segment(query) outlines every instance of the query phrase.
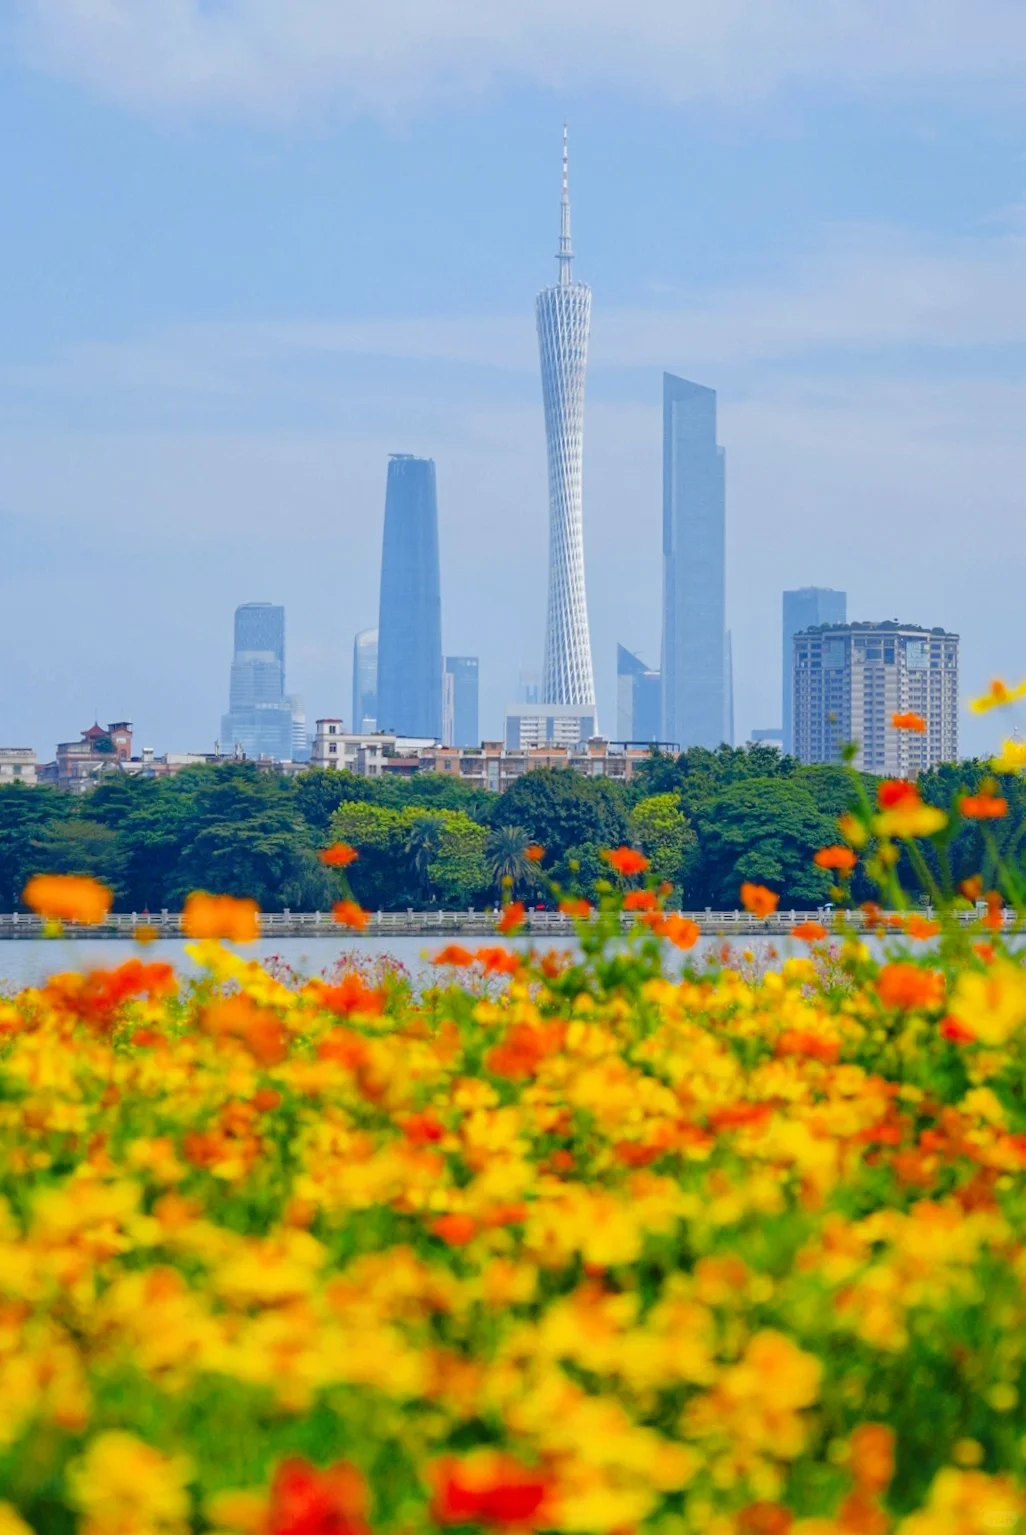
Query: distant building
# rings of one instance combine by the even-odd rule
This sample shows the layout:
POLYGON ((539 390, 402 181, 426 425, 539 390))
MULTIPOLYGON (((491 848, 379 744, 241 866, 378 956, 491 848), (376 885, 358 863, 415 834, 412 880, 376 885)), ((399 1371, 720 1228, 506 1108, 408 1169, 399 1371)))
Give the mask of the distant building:
POLYGON ((725 455, 716 440, 716 391, 667 373, 664 378, 663 459, 663 547, 662 736, 686 748, 698 746, 716 749, 728 735, 725 636, 725 455))
POLYGON ((783 731, 781 727, 755 728, 751 733, 751 741, 755 744, 774 744, 783 747, 783 731))
POLYGON ((443 716, 443 745, 459 747, 471 747, 479 744, 479 663, 477 657, 453 656, 445 658, 445 692, 443 716))
POLYGON ((390 732, 441 739, 443 702, 440 577, 435 462, 404 454, 391 456, 388 468, 378 624, 377 723, 390 732))
POLYGON ((30 786, 35 786, 37 782, 37 762, 35 750, 27 747, 0 747, 0 785, 17 782, 30 786))
POLYGON ((837 762, 846 743, 856 743, 855 767, 893 777, 914 777, 926 768, 957 759, 959 637, 940 628, 930 629, 890 622, 815 626, 793 636, 793 735, 796 754, 803 763, 837 762), (918 714, 927 722, 925 734, 893 727, 892 716, 909 712, 918 714))
POLYGON ((247 603, 236 609, 228 713, 222 717, 221 746, 228 756, 235 752, 251 759, 291 760, 293 751, 293 710, 285 694, 285 612, 283 607, 268 603, 247 603))
POLYGON ((542 690, 540 674, 531 670, 521 669, 518 679, 517 703, 540 703, 542 690))
POLYGON ((285 700, 290 709, 292 722, 292 734, 291 761, 298 763, 309 762, 311 748, 307 732, 307 721, 302 698, 297 695, 289 695, 285 700))
POLYGON ((37 769, 37 781, 74 792, 84 792, 94 787, 102 777, 130 760, 132 753, 132 724, 126 721, 115 721, 103 728, 97 723, 82 732, 79 741, 58 743, 55 760, 37 769))
POLYGON ((507 705, 505 713, 504 738, 507 749, 514 750, 550 746, 573 747, 588 741, 597 735, 597 720, 594 706, 537 704, 507 705))
POLYGON ((355 635, 353 651, 353 687, 352 720, 354 731, 368 733, 377 729, 378 653, 378 630, 374 628, 360 631, 355 635))
POLYGON ((394 754, 397 739, 394 735, 371 733, 346 733, 343 721, 339 718, 317 719, 310 763, 311 767, 329 770, 350 771, 366 777, 380 776, 385 757, 394 754))
POLYGON ((617 740, 625 742, 655 742, 661 739, 661 696, 660 673, 648 667, 642 659, 619 643, 617 649, 617 740))
POLYGON ((724 644, 724 742, 732 748, 734 744, 734 695, 732 633, 728 630, 725 635, 724 644))
POLYGON ((796 633, 823 624, 845 624, 847 620, 846 593, 837 589, 810 587, 784 591, 782 610, 782 746, 786 753, 794 753, 793 720, 793 638, 796 633))

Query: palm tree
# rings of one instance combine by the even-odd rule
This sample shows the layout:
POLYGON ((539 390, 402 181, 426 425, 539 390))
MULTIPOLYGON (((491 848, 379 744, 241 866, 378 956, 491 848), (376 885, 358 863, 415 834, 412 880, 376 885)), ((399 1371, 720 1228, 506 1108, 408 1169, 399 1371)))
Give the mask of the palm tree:
POLYGON ((533 882, 536 876, 535 865, 527 856, 527 850, 532 844, 532 837, 522 826, 513 825, 494 828, 487 844, 487 855, 491 874, 497 891, 502 892, 505 887, 513 897, 525 886, 533 882))
POLYGON ((444 827, 442 817, 434 815, 423 815, 416 820, 408 833, 405 845, 405 852, 410 861, 412 872, 421 893, 429 900, 433 900, 429 870, 439 851, 444 827))

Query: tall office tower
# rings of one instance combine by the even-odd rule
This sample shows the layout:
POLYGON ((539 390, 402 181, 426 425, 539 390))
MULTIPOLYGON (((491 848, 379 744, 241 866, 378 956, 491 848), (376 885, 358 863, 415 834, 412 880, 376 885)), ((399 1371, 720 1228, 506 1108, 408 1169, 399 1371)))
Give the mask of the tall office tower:
POLYGON ((290 708, 292 721, 292 738, 291 761, 299 763, 310 761, 310 742, 307 731, 307 721, 303 699, 297 695, 288 695, 285 701, 290 708))
POLYGON ((617 739, 624 742, 639 743, 651 743, 660 740, 661 689, 659 672, 650 669, 642 659, 619 643, 617 649, 617 739))
POLYGON ((799 631, 825 624, 846 624, 846 592, 827 588, 805 587, 783 592, 782 661, 782 729, 783 752, 794 753, 793 714, 793 636, 799 631))
POLYGON ((251 758, 269 757, 278 760, 291 760, 293 748, 292 709, 285 696, 285 613, 283 607, 268 603, 249 603, 236 608, 234 632, 234 654, 231 669, 229 711, 222 719, 222 749, 228 753, 239 751, 251 758))
POLYGON ((861 770, 907 779, 936 764, 957 760, 959 636, 943 631, 889 621, 881 623, 823 624, 796 633, 793 638, 793 752, 803 763, 838 762, 845 744, 856 742, 855 766, 861 770), (891 717, 911 710, 926 720, 926 733, 895 729, 891 717))
POLYGON ((724 701, 725 711, 723 740, 727 745, 734 747, 734 695, 733 670, 732 632, 728 630, 725 635, 724 646, 724 701))
POLYGON ((446 722, 450 738, 444 744, 460 747, 479 746, 479 666, 478 657, 445 657, 446 698, 450 700, 449 718, 446 722))
POLYGON ((354 638, 353 659, 353 683, 351 729, 355 734, 370 733, 377 729, 378 648, 378 629, 359 631, 354 638))
POLYGON ((662 642, 663 738, 686 748, 698 746, 714 749, 723 742, 727 728, 725 690, 725 455, 716 442, 716 391, 667 373, 663 379, 663 633, 662 642))
POLYGON ((381 573, 378 636, 377 722, 380 728, 400 735, 441 740, 443 702, 440 577, 435 462, 406 454, 395 454, 389 459, 381 573))
POLYGON ((558 284, 538 293, 536 308, 547 444, 550 515, 548 590, 542 697, 545 704, 594 706, 595 695, 586 598, 582 514, 583 417, 591 300, 590 287, 573 279, 568 172, 567 134, 564 126, 562 194, 558 284))

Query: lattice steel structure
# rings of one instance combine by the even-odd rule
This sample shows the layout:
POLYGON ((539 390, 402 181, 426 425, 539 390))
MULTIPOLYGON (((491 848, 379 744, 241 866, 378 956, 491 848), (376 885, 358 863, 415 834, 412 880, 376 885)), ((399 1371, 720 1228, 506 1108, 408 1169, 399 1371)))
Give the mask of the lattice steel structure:
POLYGON ((590 287, 573 279, 568 174, 567 132, 564 125, 559 284, 539 292, 536 307, 548 456, 550 527, 548 593, 542 701, 547 704, 594 705, 595 695, 585 585, 582 503, 583 417, 591 300, 590 287))

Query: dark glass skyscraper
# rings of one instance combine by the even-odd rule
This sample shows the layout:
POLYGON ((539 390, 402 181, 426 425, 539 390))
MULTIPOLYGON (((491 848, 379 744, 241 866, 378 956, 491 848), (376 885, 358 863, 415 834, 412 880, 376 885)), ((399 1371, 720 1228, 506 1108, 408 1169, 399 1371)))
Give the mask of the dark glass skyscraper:
POLYGON ((379 610, 377 719, 379 728, 402 735, 442 739, 443 672, 439 554, 435 462, 410 455, 392 455, 388 468, 379 610))
POLYGON ((477 657, 451 656, 445 658, 447 716, 443 724, 445 744, 457 747, 474 747, 480 745, 479 724, 479 663, 477 657))
POLYGON ((730 731, 726 692, 727 663, 725 632, 725 457, 716 440, 716 391, 664 373, 663 484, 663 562, 664 572, 662 664, 663 739, 685 748, 698 746, 716 749, 730 731))
POLYGON ((378 629, 367 629, 357 633, 354 640, 353 675, 352 731, 357 734, 376 731, 377 725, 378 629))
POLYGON ((785 753, 795 753, 793 709, 793 638, 796 633, 824 624, 843 624, 847 623, 846 592, 826 588, 806 587, 783 592, 782 657, 782 748, 785 753))
POLYGON ((285 696, 285 612, 283 607, 268 603, 248 603, 236 609, 234 631, 234 652, 231 670, 229 711, 222 719, 222 748, 228 752, 240 750, 249 758, 267 757, 287 761, 293 757, 293 711, 291 703, 285 696))
POLYGON ((617 649, 617 740, 638 743, 652 743, 660 740, 661 681, 659 672, 648 667, 642 659, 619 643, 617 649))

